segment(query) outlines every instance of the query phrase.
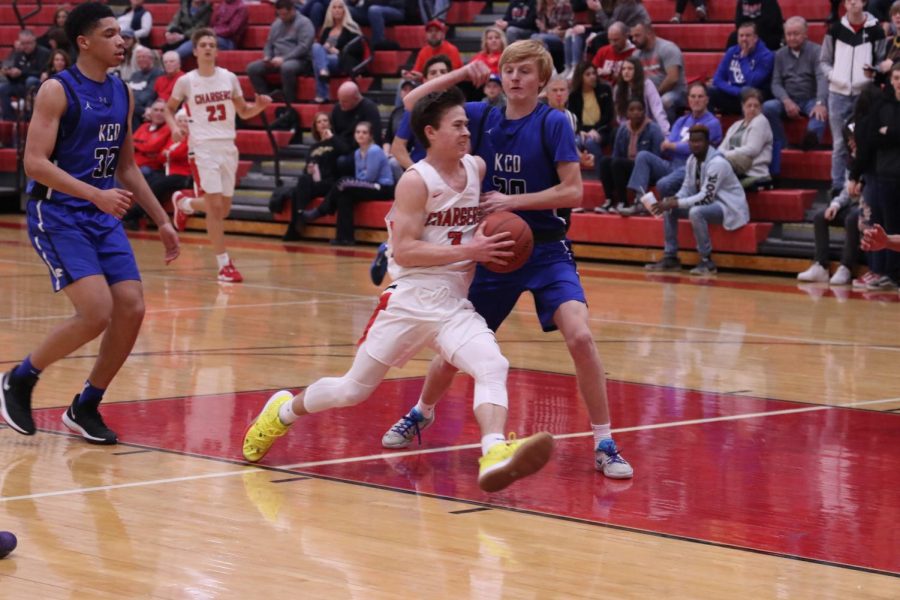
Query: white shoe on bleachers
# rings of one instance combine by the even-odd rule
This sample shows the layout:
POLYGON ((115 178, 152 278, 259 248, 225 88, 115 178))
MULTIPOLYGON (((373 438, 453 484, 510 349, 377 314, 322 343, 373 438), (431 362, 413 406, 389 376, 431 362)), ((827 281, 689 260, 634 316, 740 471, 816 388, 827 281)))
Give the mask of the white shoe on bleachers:
POLYGON ((829 271, 820 264, 816 262, 806 270, 797 275, 797 280, 805 282, 820 282, 824 283, 829 281, 829 271))

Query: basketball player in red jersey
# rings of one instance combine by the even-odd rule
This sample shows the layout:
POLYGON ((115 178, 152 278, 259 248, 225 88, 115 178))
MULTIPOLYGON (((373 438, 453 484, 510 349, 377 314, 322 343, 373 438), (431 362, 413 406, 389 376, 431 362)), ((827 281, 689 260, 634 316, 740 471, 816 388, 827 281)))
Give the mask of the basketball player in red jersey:
POLYGON ((179 141, 186 133, 173 117, 183 102, 189 117, 189 147, 196 197, 187 197, 177 192, 173 196, 175 228, 182 231, 187 217, 197 211, 205 212, 208 234, 218 262, 218 281, 239 283, 244 279, 235 267, 226 250, 224 235, 224 220, 229 214, 236 181, 238 151, 234 142, 236 136, 235 113, 245 120, 255 117, 271 104, 270 96, 258 95, 254 104, 245 102, 237 77, 231 72, 216 66, 217 44, 215 33, 211 29, 201 28, 192 35, 193 51, 199 67, 183 76, 176 82, 166 108, 166 117, 174 141, 179 141))

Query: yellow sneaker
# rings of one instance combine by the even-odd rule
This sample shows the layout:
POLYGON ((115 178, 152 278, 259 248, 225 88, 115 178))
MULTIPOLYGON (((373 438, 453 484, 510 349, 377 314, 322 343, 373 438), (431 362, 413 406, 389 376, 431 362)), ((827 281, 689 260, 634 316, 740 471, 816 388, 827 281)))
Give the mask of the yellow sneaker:
POLYGON ((483 456, 479 460, 480 466, 478 480, 479 487, 483 490, 490 493, 502 490, 517 480, 530 475, 540 470, 549 460, 553 450, 554 442, 552 435, 546 432, 541 432, 523 439, 516 439, 515 434, 510 434, 510 438, 504 442, 496 444, 483 456))
POLYGON ((294 395, 290 392, 283 390, 272 395, 260 413, 245 433, 243 445, 243 457, 250 462, 257 462, 263 458, 277 438, 283 436, 290 427, 282 423, 279 417, 279 410, 282 405, 292 400, 294 395))

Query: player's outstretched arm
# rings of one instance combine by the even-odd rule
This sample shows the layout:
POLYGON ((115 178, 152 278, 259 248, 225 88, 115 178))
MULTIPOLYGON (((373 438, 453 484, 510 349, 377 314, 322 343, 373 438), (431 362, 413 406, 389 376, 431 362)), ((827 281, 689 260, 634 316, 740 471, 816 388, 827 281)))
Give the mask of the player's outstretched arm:
POLYGON ((248 104, 242 96, 234 96, 233 100, 237 114, 241 119, 246 120, 253 118, 263 112, 272 102, 271 97, 267 95, 257 94, 255 101, 248 104))
POLYGON ((396 187, 390 222, 393 258, 398 265, 405 267, 423 267, 444 265, 467 260, 482 262, 496 261, 501 264, 505 264, 504 260, 512 257, 513 253, 507 250, 514 242, 508 239, 509 233, 505 232, 491 236, 483 236, 484 225, 480 226, 475 236, 469 243, 454 245, 442 245, 426 242, 421 239, 427 216, 426 212, 427 188, 420 175, 414 171, 407 171, 401 178, 396 187))
POLYGON ((494 191, 482 194, 482 207, 486 214, 501 211, 528 210, 543 210, 565 208, 574 208, 582 205, 583 187, 579 162, 559 162, 557 166, 557 173, 561 183, 542 191, 526 194, 510 196, 494 191))
POLYGON ((433 92, 442 91, 464 81, 470 81, 478 88, 483 87, 491 73, 489 67, 481 61, 475 61, 439 77, 430 80, 409 92, 403 101, 405 109, 411 111, 418 100, 433 92))
POLYGON ((24 154, 24 167, 27 176, 48 187, 66 194, 92 202, 105 212, 121 218, 131 205, 131 193, 125 190, 113 189, 103 191, 77 179, 58 167, 50 160, 56 144, 60 121, 67 108, 67 99, 61 83, 50 78, 41 86, 36 98, 24 154))

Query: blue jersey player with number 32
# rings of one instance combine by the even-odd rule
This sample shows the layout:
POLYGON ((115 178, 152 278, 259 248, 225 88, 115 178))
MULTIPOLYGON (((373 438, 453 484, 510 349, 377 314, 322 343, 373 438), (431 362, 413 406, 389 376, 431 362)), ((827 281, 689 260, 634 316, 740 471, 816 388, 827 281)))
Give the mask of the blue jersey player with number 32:
MULTIPOLYGON (((585 296, 566 235, 568 210, 581 204, 583 189, 574 134, 564 115, 537 101, 552 72, 552 59, 539 41, 518 41, 505 49, 500 60, 501 83, 508 102, 505 111, 477 102, 466 104, 473 153, 482 157, 487 165, 481 205, 485 212, 514 211, 531 226, 536 244, 530 260, 519 270, 504 274, 494 273, 479 266, 469 292, 469 298, 492 330, 497 330, 525 291, 531 291, 543 331, 560 330, 574 362, 578 385, 590 416, 594 438, 594 460, 596 469, 612 479, 632 478, 633 467, 620 455, 612 438, 605 374, 590 330, 585 296)), ((457 368, 439 357, 432 361, 419 402, 384 435, 382 445, 389 448, 402 448, 434 421, 434 406, 450 384, 457 368)), ((409 109, 424 95, 469 80, 478 87, 484 84, 491 72, 481 62, 472 62, 467 66, 431 80, 408 94, 403 101, 409 109)))
POLYGON ((73 8, 65 24, 66 34, 78 54, 76 64, 45 81, 37 94, 25 149, 24 164, 29 180, 27 215, 29 239, 48 269, 54 292, 62 290, 75 307, 75 315, 58 325, 18 366, 3 375, 0 384, 0 413, 8 425, 20 434, 33 435, 36 429, 31 412, 32 392, 41 371, 103 333, 99 353, 84 387, 61 418, 67 427, 93 444, 115 444, 118 436, 105 425, 98 408, 104 392, 132 350, 144 316, 143 290, 135 258, 120 221, 135 200, 157 224, 168 264, 180 254, 176 231, 135 165, 131 129, 133 102, 128 88, 119 78, 107 75, 108 68, 119 66, 124 59, 124 44, 114 13, 104 4, 89 2, 73 8), (126 189, 115 187, 118 180, 126 189))

